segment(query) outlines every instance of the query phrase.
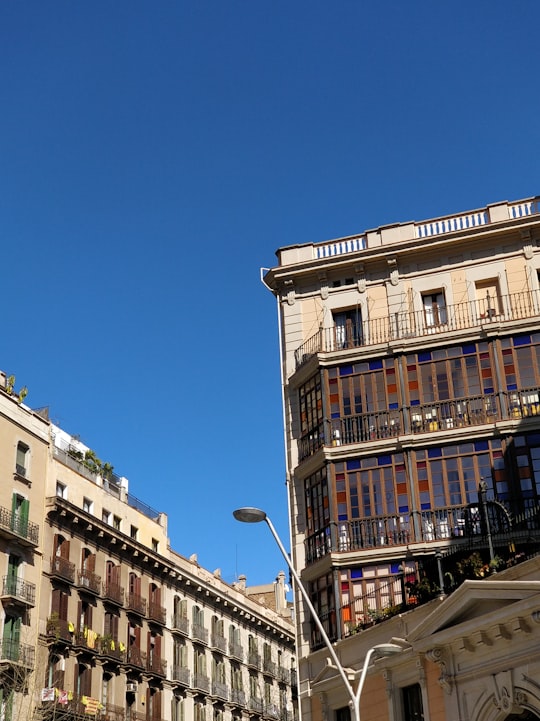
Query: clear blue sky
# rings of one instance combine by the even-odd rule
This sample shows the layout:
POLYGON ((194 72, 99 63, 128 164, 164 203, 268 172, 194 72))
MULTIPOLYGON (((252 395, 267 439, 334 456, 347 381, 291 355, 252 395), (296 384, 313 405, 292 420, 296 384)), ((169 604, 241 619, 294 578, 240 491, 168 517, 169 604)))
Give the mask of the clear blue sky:
POLYGON ((168 515, 172 547, 232 581, 243 572, 251 585, 272 580, 284 564, 266 528, 236 524, 230 513, 238 505, 259 505, 268 511, 284 540, 288 535, 275 300, 259 281, 259 268, 273 265, 278 246, 335 238, 393 222, 418 220, 539 194, 540 112, 538 35, 540 4, 533 1, 380 2, 309 0, 91 0, 3 0, 0 9, 0 200, 2 342, 0 366, 30 390, 26 401, 32 408, 49 405, 52 419, 85 442, 130 480, 131 492, 168 515))

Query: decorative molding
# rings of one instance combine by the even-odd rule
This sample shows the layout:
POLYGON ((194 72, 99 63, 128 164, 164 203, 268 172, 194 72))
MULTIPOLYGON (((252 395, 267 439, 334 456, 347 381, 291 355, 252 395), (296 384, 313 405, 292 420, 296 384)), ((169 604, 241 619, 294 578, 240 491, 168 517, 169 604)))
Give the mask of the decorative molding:
POLYGON ((390 282, 393 286, 397 286, 399 282, 399 272, 397 264, 397 261, 395 257, 387 258, 387 262, 389 271, 390 282))
POLYGON ((329 295, 328 279, 326 272, 322 271, 318 273, 318 278, 320 282, 320 292, 322 300, 327 300, 329 295))
POLYGON ((364 264, 358 264, 354 266, 354 270, 356 275, 356 279, 357 287, 359 293, 365 293, 366 289, 366 285, 365 268, 364 264))
POLYGON ((448 673, 448 665, 441 648, 433 648, 426 652, 425 656, 428 660, 438 664, 440 671, 440 675, 438 681, 439 684, 447 694, 451 694, 454 686, 454 680, 451 674, 448 673))
POLYGON ((295 301, 295 296, 294 281, 291 279, 284 281, 284 285, 286 293, 285 292, 286 301, 290 306, 294 305, 295 301))

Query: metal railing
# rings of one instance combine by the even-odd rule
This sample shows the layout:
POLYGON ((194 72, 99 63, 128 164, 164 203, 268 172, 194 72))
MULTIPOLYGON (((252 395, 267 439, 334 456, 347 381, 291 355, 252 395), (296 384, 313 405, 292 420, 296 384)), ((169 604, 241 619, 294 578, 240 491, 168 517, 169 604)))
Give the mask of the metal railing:
POLYGON ((38 524, 31 522, 24 516, 18 513, 0 506, 0 531, 6 532, 11 536, 15 536, 28 542, 32 545, 38 545, 39 541, 39 528, 38 524))
POLYGON ((166 609, 162 606, 156 602, 150 601, 148 605, 148 618, 160 624, 164 625, 166 622, 166 609))
POLYGON ((229 695, 228 687, 225 683, 216 681, 212 681, 212 688, 211 692, 213 696, 222 700, 228 701, 229 695))
POLYGON ((155 675, 166 677, 167 661, 151 652, 147 657, 146 667, 147 671, 155 675))
POLYGON ((203 674, 198 672, 193 672, 193 687, 198 690, 208 693, 210 692, 210 681, 209 677, 203 674))
POLYGON ((192 639, 207 644, 208 642, 208 638, 209 634, 208 629, 201 625, 202 624, 192 623, 192 639))
POLYGON ((51 574, 73 583, 75 578, 75 564, 60 556, 53 556, 51 559, 51 574))
POLYGON ((184 635, 189 636, 189 620, 187 617, 177 614, 173 614, 172 620, 171 627, 173 631, 178 631, 184 635))
POLYGON ((124 601, 124 588, 119 585, 120 584, 113 582, 107 581, 103 583, 103 588, 102 592, 104 598, 115 603, 119 605, 123 605, 124 601))
MULTIPOLYGON (((307 563, 311 563, 328 554, 396 546, 405 546, 415 543, 425 543, 438 542, 444 539, 459 539, 481 537, 485 534, 485 524, 482 518, 479 502, 465 505, 461 505, 418 511, 411 513, 384 515, 329 524, 306 538, 305 543, 307 563)), ((492 533, 509 533, 511 529, 510 512, 498 501, 487 501, 487 510, 492 533)))
POLYGON ((139 594, 135 593, 127 593, 126 606, 127 610, 137 613, 138 615, 145 616, 147 604, 146 599, 139 594))
POLYGON ((211 647, 225 654, 227 650, 227 639, 223 636, 219 634, 212 633, 211 636, 211 644, 210 642, 211 647))
POLYGON ((244 650, 241 644, 233 642, 229 642, 229 655, 234 658, 242 662, 244 658, 244 650))
POLYGON ((98 575, 86 569, 81 569, 78 573, 78 585, 82 587, 95 594, 99 594, 101 586, 101 576, 98 575))
POLYGON ((441 305, 436 323, 433 315, 422 310, 408 311, 397 311, 384 317, 355 323, 351 329, 340 326, 319 329, 315 334, 302 343, 295 352, 296 370, 317 353, 330 353, 343 350, 388 343, 427 336, 444 334, 467 329, 532 318, 540 314, 540 293, 536 291, 522 291, 524 292, 448 305, 441 305))
POLYGON ((8 575, 3 577, 2 595, 14 598, 30 606, 34 606, 35 603, 36 585, 19 578, 8 575))
POLYGON ((0 644, 1 652, 1 661, 6 661, 18 664, 29 669, 34 668, 35 660, 35 647, 10 639, 2 639, 0 644))
POLYGON ((172 672, 172 681, 179 683, 185 686, 190 686, 190 668, 174 665, 172 672))
POLYGON ((493 423, 507 419, 518 420, 540 416, 540 386, 513 391, 504 391, 452 399, 435 401, 389 410, 383 410, 331 419, 322 421, 314 430, 307 433, 298 440, 299 460, 304 460, 315 453, 322 447, 332 447, 383 440, 409 434, 432 433, 493 423))

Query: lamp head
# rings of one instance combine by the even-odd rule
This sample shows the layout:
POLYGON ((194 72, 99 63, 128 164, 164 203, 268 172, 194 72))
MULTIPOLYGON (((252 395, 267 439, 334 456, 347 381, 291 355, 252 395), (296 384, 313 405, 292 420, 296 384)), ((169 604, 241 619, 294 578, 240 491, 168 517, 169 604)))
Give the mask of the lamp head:
POLYGON ((235 519, 241 522, 250 523, 257 523, 266 520, 267 514, 262 510, 252 507, 244 507, 233 511, 233 515, 235 519))
POLYGON ((387 657, 398 653, 404 650, 402 647, 396 644, 392 643, 384 643, 373 646, 373 650, 375 655, 379 657, 387 657))

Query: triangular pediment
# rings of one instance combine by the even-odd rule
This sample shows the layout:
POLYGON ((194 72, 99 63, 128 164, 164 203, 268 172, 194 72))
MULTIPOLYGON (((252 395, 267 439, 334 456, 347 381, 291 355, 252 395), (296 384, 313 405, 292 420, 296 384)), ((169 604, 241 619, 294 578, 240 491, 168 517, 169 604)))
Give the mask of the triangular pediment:
POLYGON ((529 581, 467 580, 455 591, 448 597, 425 619, 408 636, 408 641, 414 642, 445 630, 464 624, 469 625, 477 619, 480 625, 484 622, 488 622, 499 614, 505 615, 516 604, 520 604, 527 599, 536 596, 540 599, 540 581, 529 581))

